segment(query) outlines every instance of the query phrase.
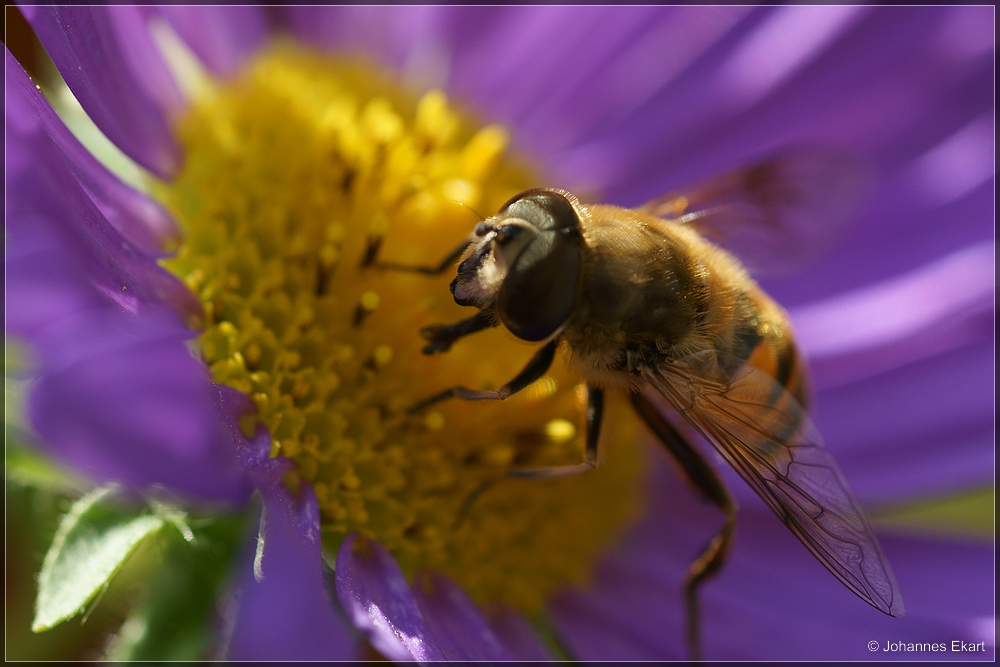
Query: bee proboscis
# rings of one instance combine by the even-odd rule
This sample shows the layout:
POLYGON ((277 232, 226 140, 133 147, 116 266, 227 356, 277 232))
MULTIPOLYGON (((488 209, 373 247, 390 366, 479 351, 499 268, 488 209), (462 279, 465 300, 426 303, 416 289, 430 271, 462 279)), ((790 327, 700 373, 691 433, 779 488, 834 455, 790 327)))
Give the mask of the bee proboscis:
POLYGON ((732 542, 737 506, 713 467, 656 406, 664 400, 708 441, 829 571, 858 596, 888 615, 903 616, 904 606, 898 585, 863 509, 809 417, 807 375, 785 312, 753 281, 741 263, 712 241, 755 247, 772 268, 833 227, 849 212, 857 183, 840 160, 820 153, 788 152, 691 189, 666 195, 635 209, 583 203, 565 190, 535 188, 512 197, 495 215, 477 224, 473 234, 435 268, 381 266, 441 273, 462 256, 451 290, 457 303, 478 308, 475 316, 457 323, 424 328, 427 354, 445 352, 458 338, 500 324, 520 339, 544 344, 517 376, 494 392, 452 387, 413 406, 415 411, 447 398, 474 400, 505 399, 545 375, 559 346, 566 348, 571 365, 587 380, 586 455, 580 465, 510 470, 508 476, 542 479, 579 473, 596 466, 605 388, 626 390, 638 414, 670 452, 693 485, 726 516, 724 526, 689 568, 685 588, 688 621, 687 640, 692 659, 700 656, 697 588, 722 567, 732 542))

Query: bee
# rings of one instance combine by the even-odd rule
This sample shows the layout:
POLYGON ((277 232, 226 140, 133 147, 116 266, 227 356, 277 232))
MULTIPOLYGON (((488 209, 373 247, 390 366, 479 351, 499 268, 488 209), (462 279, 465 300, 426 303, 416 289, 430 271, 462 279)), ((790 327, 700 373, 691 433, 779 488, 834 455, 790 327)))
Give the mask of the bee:
POLYGON ((544 376, 560 347, 587 384, 585 455, 581 464, 508 471, 508 476, 543 480, 582 472, 597 466, 605 389, 626 391, 637 413, 674 458, 691 484, 726 516, 723 526, 689 567, 684 584, 688 649, 693 660, 700 657, 698 588, 721 569, 733 541, 737 506, 722 480, 700 449, 686 439, 660 408, 666 403, 710 443, 826 568, 859 597, 886 614, 902 617, 905 608, 899 587, 865 513, 808 414, 808 374, 785 311, 756 284, 742 264, 717 242, 748 253, 772 268, 792 257, 802 258, 799 248, 819 244, 816 235, 837 226, 853 207, 857 183, 841 159, 820 153, 788 152, 633 209, 604 204, 585 204, 564 189, 532 189, 513 196, 496 214, 478 223, 472 235, 435 267, 381 266, 439 274, 461 259, 450 288, 457 304, 477 308, 477 314, 456 324, 425 327, 426 354, 445 353, 458 338, 501 324, 517 338, 542 345, 521 372, 493 392, 453 386, 418 403, 412 412, 446 399, 504 400, 544 376))

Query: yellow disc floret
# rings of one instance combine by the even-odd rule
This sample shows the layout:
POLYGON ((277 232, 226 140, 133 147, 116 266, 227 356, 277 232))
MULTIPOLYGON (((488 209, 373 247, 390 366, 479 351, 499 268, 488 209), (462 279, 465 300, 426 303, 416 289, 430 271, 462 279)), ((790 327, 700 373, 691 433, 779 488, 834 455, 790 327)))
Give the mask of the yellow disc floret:
POLYGON ((177 128, 188 157, 181 175, 159 191, 184 228, 185 241, 169 265, 204 303, 200 351, 216 380, 250 395, 272 437, 272 455, 290 457, 299 464, 289 483, 310 482, 319 500, 326 544, 333 546, 352 530, 366 533, 391 550, 407 573, 430 567, 452 576, 478 601, 501 600, 528 611, 537 610, 558 586, 585 581, 596 556, 624 530, 639 510, 643 464, 625 403, 611 396, 606 413, 602 465, 592 473, 551 481, 505 480, 491 487, 458 518, 469 495, 510 467, 579 463, 583 453, 583 400, 579 383, 559 359, 544 378, 506 402, 446 401, 411 416, 408 407, 454 384, 493 389, 512 377, 535 351, 499 327, 459 341, 446 354, 423 356, 422 326, 458 321, 474 313, 454 304, 448 289, 451 273, 435 277, 371 267, 373 252, 388 263, 434 265, 466 236, 477 221, 473 209, 490 214, 512 195, 541 183, 507 157, 508 133, 495 125, 475 130, 438 90, 415 100, 370 70, 280 44, 262 53, 242 75, 216 87, 193 107, 177 128))

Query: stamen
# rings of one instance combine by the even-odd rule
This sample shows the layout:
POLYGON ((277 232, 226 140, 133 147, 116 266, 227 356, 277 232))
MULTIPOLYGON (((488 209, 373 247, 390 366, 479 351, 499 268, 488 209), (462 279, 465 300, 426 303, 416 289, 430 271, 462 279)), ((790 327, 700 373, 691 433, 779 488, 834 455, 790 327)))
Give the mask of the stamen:
POLYGON ((366 268, 370 266, 375 262, 382 244, 383 239, 382 236, 368 236, 366 248, 359 266, 366 268))
POLYGON ((363 322, 378 306, 380 302, 380 298, 376 292, 369 291, 362 294, 361 299, 354 312, 353 323, 353 327, 359 327, 363 322))

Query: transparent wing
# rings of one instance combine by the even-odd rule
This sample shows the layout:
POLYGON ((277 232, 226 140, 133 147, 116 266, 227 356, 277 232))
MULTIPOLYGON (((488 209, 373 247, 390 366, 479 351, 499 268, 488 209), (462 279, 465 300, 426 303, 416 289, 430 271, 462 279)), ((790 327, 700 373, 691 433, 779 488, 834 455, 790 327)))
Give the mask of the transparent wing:
POLYGON ((664 396, 721 454, 825 567, 852 591, 884 613, 899 617, 906 610, 896 581, 864 511, 804 409, 776 380, 760 370, 732 359, 719 361, 716 352, 703 352, 643 373, 650 384, 664 396))
POLYGON ((779 154, 695 186, 678 190, 646 203, 639 210, 673 221, 691 225, 706 237, 734 253, 757 276, 789 273, 805 265, 834 241, 848 225, 862 198, 864 178, 860 165, 842 156, 818 150, 800 149, 779 154))

